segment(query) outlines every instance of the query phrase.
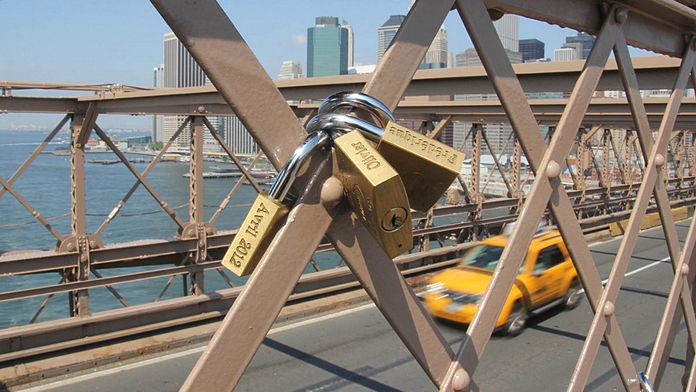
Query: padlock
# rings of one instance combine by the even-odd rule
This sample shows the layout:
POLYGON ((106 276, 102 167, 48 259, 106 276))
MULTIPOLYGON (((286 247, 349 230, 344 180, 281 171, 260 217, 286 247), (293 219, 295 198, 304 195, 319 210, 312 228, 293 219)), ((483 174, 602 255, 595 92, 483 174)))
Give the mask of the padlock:
POLYGON ((260 193, 252 205, 222 260, 223 265, 238 276, 244 276, 252 272, 260 260, 278 229, 278 222, 288 214, 289 206, 283 203, 303 164, 320 149, 330 147, 331 137, 327 132, 320 131, 309 135, 301 146, 297 148, 290 159, 279 172, 268 193, 260 193))
POLYGON ((377 149, 402 177, 412 208, 422 211, 430 209, 446 191, 459 174, 464 158, 463 153, 436 140, 397 124, 390 110, 381 102, 375 98, 365 94, 356 92, 340 92, 325 99, 319 107, 319 116, 337 112, 348 113, 361 110, 376 120, 379 126, 366 132, 361 129, 367 138, 378 144, 377 149))
POLYGON ((376 150, 359 131, 355 130, 336 137, 333 142, 338 171, 338 176, 341 181, 352 208, 388 255, 393 258, 411 249, 413 245, 412 232, 412 225, 409 202, 401 178, 397 172, 376 150))

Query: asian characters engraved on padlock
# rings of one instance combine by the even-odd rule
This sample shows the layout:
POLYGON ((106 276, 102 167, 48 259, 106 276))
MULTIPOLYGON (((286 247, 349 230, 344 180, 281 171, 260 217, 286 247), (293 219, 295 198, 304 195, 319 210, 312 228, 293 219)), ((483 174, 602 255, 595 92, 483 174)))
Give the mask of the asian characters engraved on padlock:
POLYGON ((410 201, 411 207, 417 210, 425 211, 434 206, 455 179, 460 172, 464 157, 463 153, 438 141, 393 122, 389 122, 385 128, 377 149, 396 170, 400 174, 410 201))
POLYGON ((411 249, 412 245, 412 224, 409 203, 400 176, 391 166, 358 131, 352 131, 334 139, 334 144, 339 174, 351 206, 370 232, 377 240, 388 255, 393 258, 411 249))
POLYGON ((288 207, 264 193, 260 193, 257 197, 235 236, 222 261, 223 265, 238 276, 243 276, 252 272, 258 263, 263 253, 273 237, 278 221, 287 215, 288 207))

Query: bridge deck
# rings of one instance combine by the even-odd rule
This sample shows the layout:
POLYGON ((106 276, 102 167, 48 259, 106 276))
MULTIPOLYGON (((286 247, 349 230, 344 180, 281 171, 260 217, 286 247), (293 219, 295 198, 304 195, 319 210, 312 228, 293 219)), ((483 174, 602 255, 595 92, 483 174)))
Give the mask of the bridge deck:
MULTIPOLYGON (((370 304, 286 325, 277 325, 267 338, 238 386, 237 391, 286 390, 318 391, 391 390, 432 390, 432 385, 374 306, 370 304)), ((564 390, 590 324, 591 313, 586 300, 577 309, 570 311, 553 310, 533 318, 527 330, 515 339, 494 337, 477 372, 477 381, 489 391, 506 391, 514 384, 517 391, 537 391, 542 384, 545 390, 564 390)), ((662 231, 659 227, 641 232, 617 305, 619 318, 634 362, 638 368, 644 367, 654 340, 669 288, 664 282, 670 282, 672 274, 662 231)), ((204 347, 196 347, 183 351, 158 355, 145 360, 95 370, 87 374, 25 389, 31 391, 170 391, 179 388, 204 347)), ((622 388, 607 350, 602 347, 588 384, 588 390, 607 391, 622 388)), ((682 325, 666 370, 661 390, 680 390, 685 358, 686 332, 682 325)), ((591 249, 603 278, 607 277, 621 238, 615 238, 610 241, 594 244, 591 249)), ((465 329, 439 323, 439 328, 454 349, 458 346, 465 329)), ((684 242, 690 221, 677 222, 680 240, 684 242)))

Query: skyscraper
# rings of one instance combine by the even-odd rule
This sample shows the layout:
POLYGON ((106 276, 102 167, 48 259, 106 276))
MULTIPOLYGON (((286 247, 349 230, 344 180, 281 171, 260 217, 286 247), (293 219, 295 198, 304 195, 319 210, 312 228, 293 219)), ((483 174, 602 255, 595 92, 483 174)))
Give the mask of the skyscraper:
POLYGON ((348 29, 338 24, 338 18, 334 17, 317 17, 315 26, 307 29, 307 77, 338 75, 347 73, 348 65, 348 54, 349 38, 348 29))
POLYGON ((523 39, 519 41, 519 51, 522 55, 522 59, 524 62, 537 60, 545 58, 545 43, 537 39, 523 39))
MULTIPOLYGON (((170 88, 175 88, 199 86, 205 85, 207 77, 202 69, 174 33, 170 32, 164 34, 164 56, 163 87, 170 88)), ((178 116, 168 115, 163 117, 163 129, 162 136, 164 142, 167 142, 185 120, 186 116, 178 116)), ((182 131, 175 143, 176 146, 185 149, 190 147, 190 133, 186 131, 182 131)))
POLYGON ((427 51, 422 63, 421 68, 446 68, 448 63, 448 45, 447 32, 444 26, 441 26, 427 51))
MULTIPOLYGON (((581 44, 581 48, 578 53, 580 59, 585 59, 588 57, 591 50, 595 42, 595 38, 591 35, 584 33, 580 32, 575 36, 569 36, 565 38, 566 44, 572 44, 577 43, 581 44)), ((568 47, 571 45, 566 45, 563 47, 568 47)))
POLYGON ((515 53, 519 51, 519 16, 511 14, 505 14, 503 17, 493 22, 495 28, 498 35, 499 36, 504 48, 515 53))
POLYGON ((228 144, 233 149, 236 154, 245 155, 250 155, 258 153, 259 147, 238 117, 234 116, 227 116, 223 118, 223 127, 225 130, 224 137, 228 144))
POLYGON ((579 50, 575 47, 563 47, 554 50, 554 61, 569 61, 579 59, 579 50))
POLYGON ((353 30, 351 25, 346 22, 348 21, 343 20, 341 24, 341 26, 348 30, 348 67, 350 67, 354 66, 354 35, 353 30))
POLYGON ((278 80, 286 80, 295 79, 303 77, 302 70, 300 63, 295 61, 283 61, 278 76, 278 80))
POLYGON ((382 26, 377 29, 378 41, 378 61, 381 59, 395 36, 402 22, 404 21, 405 17, 404 15, 391 15, 388 20, 384 22, 382 26))
MULTIPOLYGON (((153 131, 152 138, 153 142, 164 142, 164 130, 163 115, 153 115, 153 131)), ((164 87, 164 65, 160 64, 159 66, 154 68, 153 73, 153 87, 158 88, 164 87)))
MULTIPOLYGON (((170 32, 164 34, 164 56, 163 87, 170 88, 179 88, 212 85, 202 69, 174 33, 170 32)), ((163 124, 162 141, 167 142, 185 120, 187 116, 178 116, 168 115, 163 117, 163 124)), ((185 150, 190 148, 190 138, 191 134, 188 130, 184 130, 177 139, 175 145, 180 148, 185 150)), ((209 132, 204 132, 204 147, 206 151, 219 151, 220 149, 215 140, 209 132)), ((220 127, 222 122, 220 117, 208 117, 214 128, 222 131, 220 127)))

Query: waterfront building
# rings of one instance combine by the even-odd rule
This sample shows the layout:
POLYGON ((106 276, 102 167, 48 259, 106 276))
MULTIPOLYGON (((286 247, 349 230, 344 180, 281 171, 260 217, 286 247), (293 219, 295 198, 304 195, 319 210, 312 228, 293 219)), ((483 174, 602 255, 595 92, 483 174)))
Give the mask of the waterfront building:
POLYGON ((337 17, 330 17, 325 16, 316 18, 314 27, 307 28, 307 77, 337 75, 346 74, 348 67, 348 54, 349 38, 348 29, 339 25, 337 17))
POLYGON ((395 36, 402 22, 404 21, 405 17, 404 15, 392 15, 377 29, 378 43, 378 51, 377 55, 378 61, 382 58, 387 49, 395 36))
MULTIPOLYGON (((153 115, 153 127, 152 140, 155 142, 166 142, 164 139, 164 116, 160 115, 153 115)), ((160 88, 164 87, 164 64, 161 64, 153 69, 153 86, 156 88, 160 88)))
POLYGON ((348 68, 348 74, 366 74, 373 73, 376 67, 376 64, 368 64, 370 65, 366 65, 352 66, 348 68))
POLYGON ((566 37, 565 41, 566 43, 565 47, 571 47, 567 44, 580 44, 580 47, 578 51, 578 59, 586 59, 589 55, 595 41, 595 37, 586 33, 580 32, 575 36, 570 36, 566 37))
MULTIPOLYGON (((174 33, 169 32, 164 34, 163 41, 164 41, 163 88, 179 88, 212 85, 201 67, 174 33)), ((163 119, 162 141, 166 143, 186 119, 186 116, 178 115, 165 115, 163 119)), ((204 150, 208 152, 220 152, 221 148, 207 129, 204 135, 204 150)), ((176 140, 174 145, 184 150, 190 149, 191 131, 186 128, 176 140)), ((210 116, 209 120, 215 129, 224 134, 222 117, 210 116)))
POLYGON ((289 61, 284 61, 281 65, 280 71, 278 75, 278 80, 288 80, 301 78, 303 77, 302 70, 300 63, 295 61, 287 60, 289 61))
POLYGON ((233 149, 236 154, 243 155, 251 155, 256 154, 260 150, 257 144, 252 137, 239 118, 235 116, 227 116, 223 118, 225 133, 224 137, 228 144, 233 149))
POLYGON ((545 58, 545 43, 537 39, 523 39, 519 41, 519 52, 521 53, 523 62, 533 61, 540 60, 545 58))

